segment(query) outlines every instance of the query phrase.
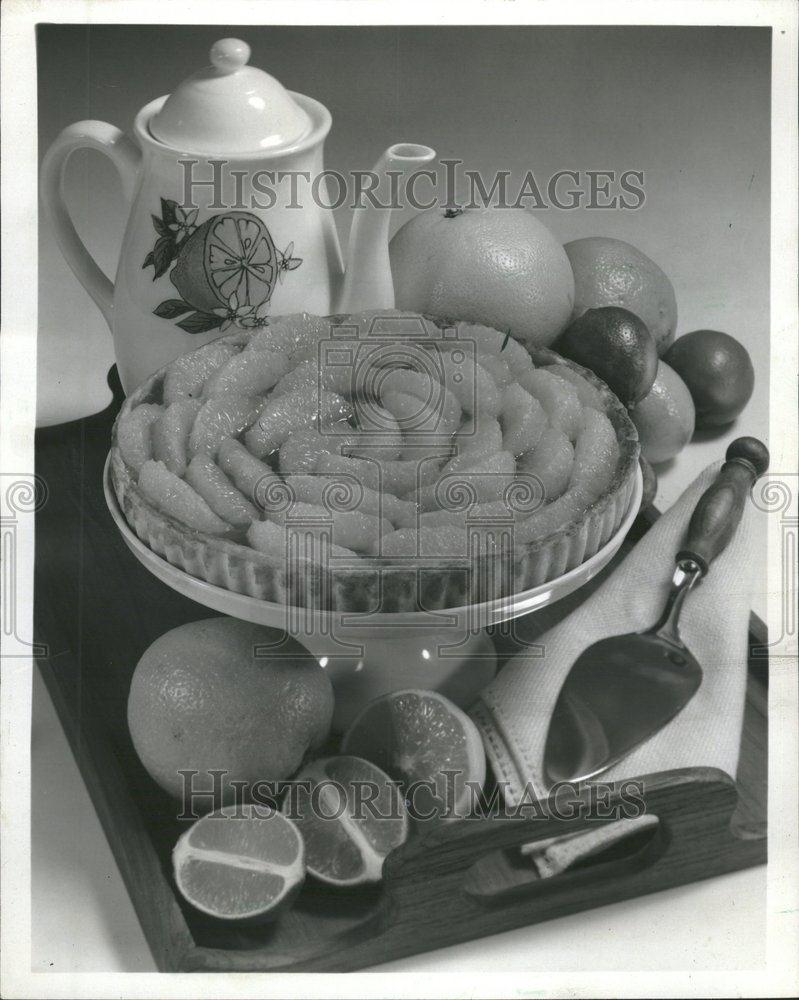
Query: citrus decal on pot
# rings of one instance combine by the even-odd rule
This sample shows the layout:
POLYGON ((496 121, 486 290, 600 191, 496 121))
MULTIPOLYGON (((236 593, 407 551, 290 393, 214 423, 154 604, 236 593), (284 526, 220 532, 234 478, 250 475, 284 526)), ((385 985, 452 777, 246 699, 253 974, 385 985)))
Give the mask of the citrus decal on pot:
POLYGON ((197 225, 198 210, 185 211, 175 201, 161 198, 161 217, 152 215, 153 224, 158 236, 153 250, 147 254, 142 267, 154 266, 153 281, 165 275, 174 262, 169 278, 181 296, 164 300, 153 311, 159 318, 174 319, 181 329, 193 334, 219 329, 223 333, 229 326, 250 327, 267 325, 270 300, 277 282, 282 280, 285 273, 302 265, 302 258, 295 257, 293 242, 282 252, 277 249, 266 225, 254 214, 236 211, 215 215, 197 225))

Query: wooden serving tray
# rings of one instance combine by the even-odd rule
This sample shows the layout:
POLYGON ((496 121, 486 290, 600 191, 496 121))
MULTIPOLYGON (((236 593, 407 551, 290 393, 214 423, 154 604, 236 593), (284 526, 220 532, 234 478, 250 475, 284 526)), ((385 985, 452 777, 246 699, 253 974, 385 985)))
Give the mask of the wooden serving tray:
MULTIPOLYGON (((738 780, 711 768, 691 768, 643 776, 645 806, 661 820, 655 832, 629 840, 554 878, 541 880, 519 850, 522 844, 586 827, 586 819, 485 819, 453 824, 404 845, 388 858, 381 886, 344 890, 307 883, 296 904, 273 925, 240 930, 205 917, 180 900, 171 875, 171 849, 184 827, 175 820, 175 805, 148 776, 135 755, 126 726, 126 701, 131 674, 141 654, 155 638, 177 625, 209 616, 210 612, 159 583, 128 552, 107 511, 102 492, 102 470, 121 393, 114 380, 115 401, 104 413, 37 432, 37 473, 46 480, 50 497, 36 516, 35 639, 47 646, 39 665, 159 968, 165 971, 351 970, 759 864, 766 861, 767 691, 766 637, 762 623, 752 618, 750 640, 760 655, 751 657, 738 780)), ((586 596, 585 588, 544 612, 558 618, 586 596)), ((640 515, 622 555, 658 515, 652 511, 640 515)), ((500 636, 495 637, 501 657, 510 651, 500 636)))

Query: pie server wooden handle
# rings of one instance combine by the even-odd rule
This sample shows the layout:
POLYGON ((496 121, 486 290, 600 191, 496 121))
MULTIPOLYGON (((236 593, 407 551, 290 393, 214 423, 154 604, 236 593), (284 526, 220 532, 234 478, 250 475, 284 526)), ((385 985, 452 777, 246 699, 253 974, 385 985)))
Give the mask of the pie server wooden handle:
POLYGON ((769 453, 763 442, 751 437, 741 437, 732 442, 726 452, 726 460, 717 477, 700 498, 690 520, 685 541, 677 556, 677 561, 692 560, 699 566, 702 575, 706 574, 713 559, 726 548, 740 521, 747 498, 756 479, 768 469, 769 453))

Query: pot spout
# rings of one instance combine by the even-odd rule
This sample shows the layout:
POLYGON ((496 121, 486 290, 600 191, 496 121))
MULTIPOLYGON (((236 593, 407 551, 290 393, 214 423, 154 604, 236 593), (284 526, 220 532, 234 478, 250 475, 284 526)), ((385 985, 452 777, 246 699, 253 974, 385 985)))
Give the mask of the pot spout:
POLYGON ((371 309, 393 309, 395 304, 393 283, 388 250, 391 208, 379 206, 390 200, 383 194, 388 186, 382 182, 389 170, 400 176, 419 168, 434 159, 436 152, 428 146, 409 143, 399 143, 388 148, 373 168, 372 173, 378 177, 380 184, 373 201, 365 194, 356 208, 351 230, 343 288, 336 312, 347 313, 371 309))

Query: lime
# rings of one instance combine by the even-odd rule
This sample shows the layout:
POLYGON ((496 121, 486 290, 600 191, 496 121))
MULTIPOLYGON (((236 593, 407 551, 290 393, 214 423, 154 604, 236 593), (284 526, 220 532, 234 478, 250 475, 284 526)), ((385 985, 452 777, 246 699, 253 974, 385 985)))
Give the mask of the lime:
POLYGON ((657 349, 653 338, 646 326, 638 317, 624 308, 610 306, 588 310, 572 322, 552 346, 558 353, 591 370, 602 379, 626 406, 632 406, 648 394, 654 382, 658 361, 657 349))
POLYGON ((407 812, 396 783, 378 767, 366 760, 351 756, 337 756, 312 762, 299 772, 282 808, 297 824, 306 845, 306 869, 320 880, 335 885, 345 886, 379 881, 382 876, 383 864, 389 853, 407 839, 409 826, 407 812))
POLYGON ((173 851, 173 866, 177 887, 186 900, 202 912, 219 919, 258 922, 272 918, 291 901, 301 887, 305 873, 303 840, 295 825, 281 813, 264 807, 229 806, 205 816, 191 826, 179 839, 173 851))
POLYGON ((680 375, 688 387, 695 405, 697 427, 719 426, 729 423, 737 417, 751 398, 754 386, 754 371, 749 354, 740 342, 726 333, 707 329, 694 331, 678 338, 664 356, 664 360, 680 375))
POLYGON ((268 229, 254 214, 243 212, 232 212, 212 216, 181 244, 170 279, 186 302, 205 313, 226 307, 231 297, 235 294, 238 305, 258 305, 270 299, 278 274, 276 249, 268 229))
POLYGON ((436 692, 423 690, 403 690, 383 696, 368 704, 353 721, 342 742, 342 752, 365 758, 402 783, 411 814, 416 819, 450 819, 468 815, 472 801, 485 780, 486 762, 481 736, 472 720, 448 699, 436 692))

